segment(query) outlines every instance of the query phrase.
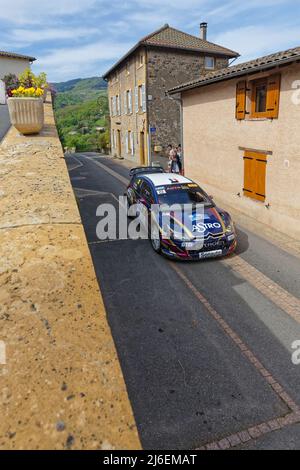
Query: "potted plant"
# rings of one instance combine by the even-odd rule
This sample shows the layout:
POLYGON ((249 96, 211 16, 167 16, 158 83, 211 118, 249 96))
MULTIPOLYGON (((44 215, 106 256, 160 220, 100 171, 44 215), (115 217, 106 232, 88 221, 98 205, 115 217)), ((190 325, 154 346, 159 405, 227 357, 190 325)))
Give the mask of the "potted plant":
POLYGON ((7 101, 11 123, 21 134, 32 134, 39 133, 44 124, 44 117, 43 98, 44 90, 40 88, 20 86, 11 92, 12 97, 9 97, 7 101))
POLYGON ((3 81, 5 83, 6 95, 9 97, 13 96, 12 95, 12 90, 16 89, 20 84, 18 77, 14 74, 8 74, 4 76, 3 81))
POLYGON ((47 77, 46 73, 43 72, 34 78, 34 83, 36 87, 43 89, 44 94, 43 97, 45 103, 47 95, 47 94, 49 86, 47 82, 47 77))

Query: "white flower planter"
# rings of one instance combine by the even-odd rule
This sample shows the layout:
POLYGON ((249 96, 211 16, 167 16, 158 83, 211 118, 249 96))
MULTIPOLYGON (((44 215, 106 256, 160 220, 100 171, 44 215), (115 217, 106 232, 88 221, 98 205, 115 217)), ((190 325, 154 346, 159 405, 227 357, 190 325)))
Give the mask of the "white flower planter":
POLYGON ((43 127, 44 123, 44 113, 43 98, 8 98, 7 102, 10 116, 11 123, 20 133, 25 134, 32 134, 39 133, 43 127))

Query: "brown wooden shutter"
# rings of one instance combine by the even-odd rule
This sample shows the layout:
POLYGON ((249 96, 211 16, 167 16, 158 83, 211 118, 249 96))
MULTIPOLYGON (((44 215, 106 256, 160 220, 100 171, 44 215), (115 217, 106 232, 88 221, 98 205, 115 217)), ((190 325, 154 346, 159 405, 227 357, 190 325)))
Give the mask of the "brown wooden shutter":
POLYGON ((243 192, 244 190, 244 195, 250 197, 254 197, 255 193, 255 160, 251 154, 250 152, 245 152, 244 161, 244 185, 243 192))
POLYGON ((255 161, 256 169, 255 167, 256 178, 255 197, 256 199, 264 202, 266 197, 266 166, 267 162, 266 155, 262 154, 257 154, 257 156, 255 161))
POLYGON ((279 112, 279 105, 280 89, 281 75, 279 74, 275 74, 277 75, 273 75, 268 78, 267 91, 267 102, 266 107, 267 117, 270 118, 278 118, 279 112))
POLYGON ((264 202, 266 197, 266 169, 267 159, 266 155, 256 152, 246 151, 244 158, 244 195, 260 201, 264 202))
POLYGON ((236 88, 236 119, 240 120, 244 120, 245 119, 246 111, 246 81, 244 80, 239 82, 238 81, 236 88))

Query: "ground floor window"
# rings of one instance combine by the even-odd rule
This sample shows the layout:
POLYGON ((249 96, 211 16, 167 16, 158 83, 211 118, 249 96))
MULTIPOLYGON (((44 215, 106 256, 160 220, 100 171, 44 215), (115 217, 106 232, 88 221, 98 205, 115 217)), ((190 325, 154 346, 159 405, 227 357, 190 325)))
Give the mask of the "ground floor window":
POLYGON ((266 198, 266 178, 267 156, 266 154, 261 153, 253 151, 245 151, 244 158, 244 186, 243 191, 245 196, 264 202, 266 198))
POLYGON ((134 153, 134 133, 130 130, 128 130, 126 134, 126 153, 129 154, 133 155, 134 153))

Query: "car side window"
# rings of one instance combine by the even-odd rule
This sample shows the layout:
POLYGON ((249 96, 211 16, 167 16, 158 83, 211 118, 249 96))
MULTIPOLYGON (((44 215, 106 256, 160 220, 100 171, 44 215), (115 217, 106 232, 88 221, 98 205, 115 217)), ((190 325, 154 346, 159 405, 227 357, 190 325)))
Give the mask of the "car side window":
POLYGON ((141 190, 141 187, 143 180, 140 178, 135 177, 132 183, 133 188, 134 188, 139 194, 141 190))
POLYGON ((146 201, 153 205, 154 202, 154 198, 152 190, 150 186, 147 182, 143 182, 141 190, 141 196, 146 199, 146 201))

